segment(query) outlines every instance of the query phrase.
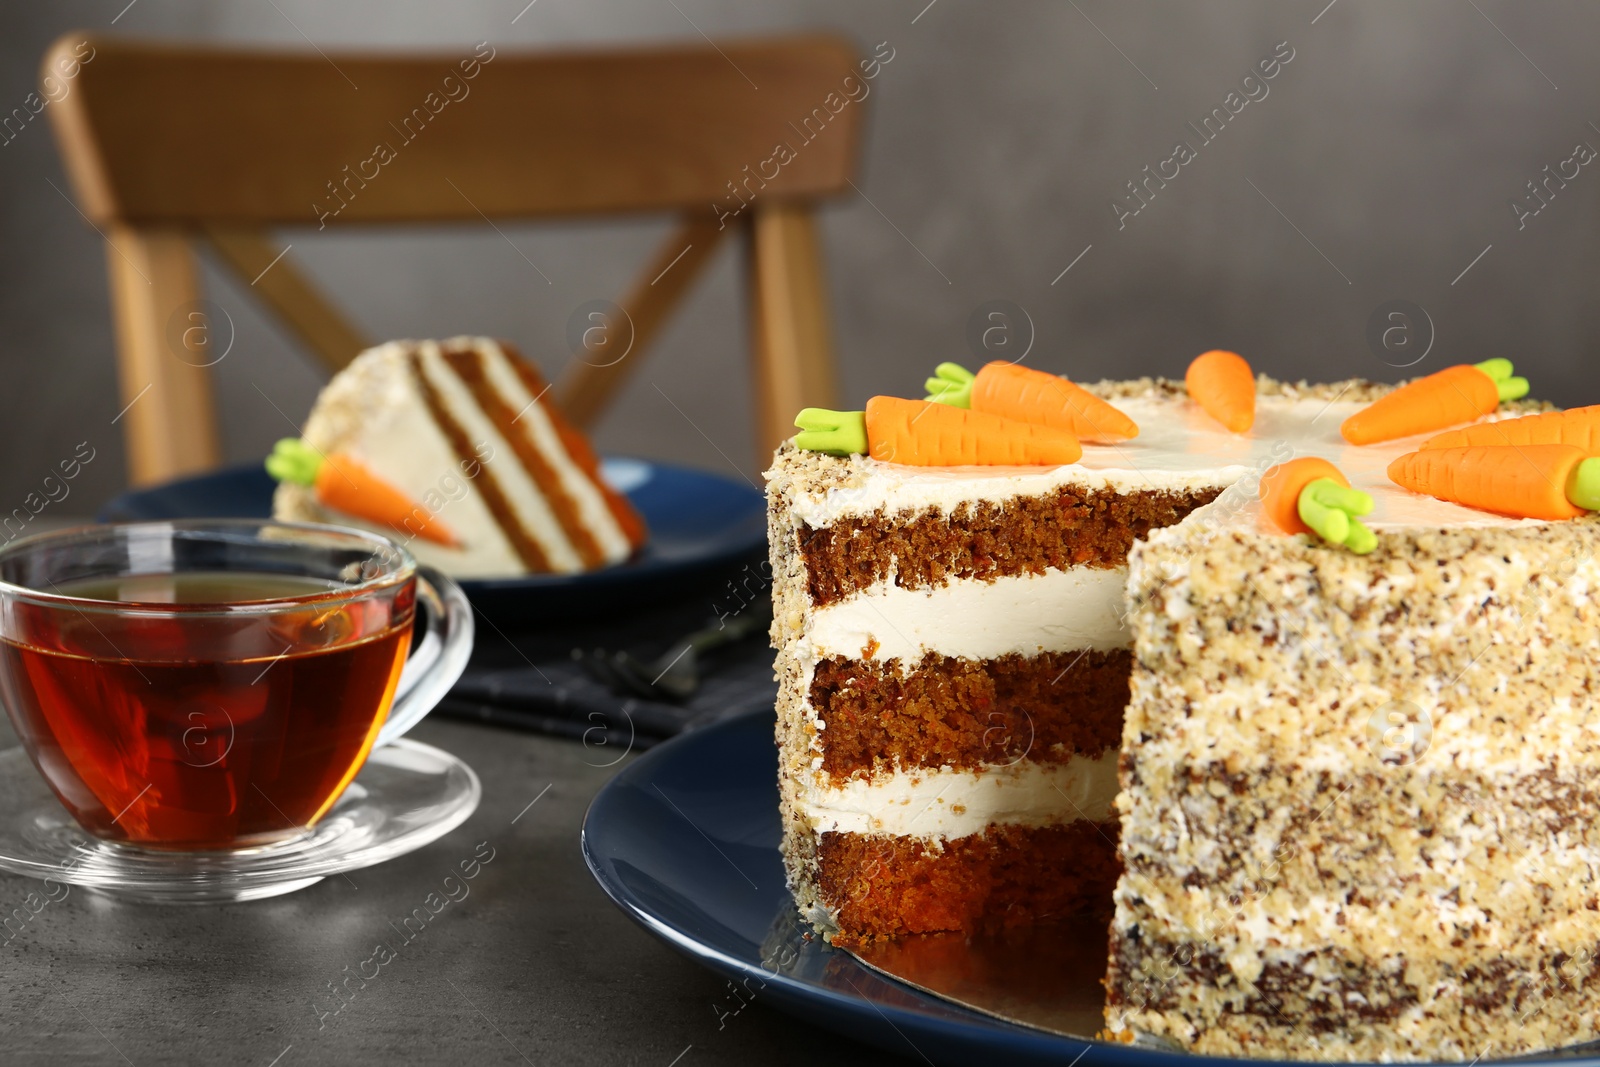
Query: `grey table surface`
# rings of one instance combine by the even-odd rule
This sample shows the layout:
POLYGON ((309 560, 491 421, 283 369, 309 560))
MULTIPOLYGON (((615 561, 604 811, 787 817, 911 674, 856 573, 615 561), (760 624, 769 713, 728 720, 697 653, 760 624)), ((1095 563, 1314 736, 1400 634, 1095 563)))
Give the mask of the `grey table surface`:
MULTIPOLYGON (((458 722, 429 719, 411 735, 455 753, 472 765, 485 785, 481 807, 463 826, 416 853, 278 898, 244 904, 182 907, 132 904, 79 888, 47 906, 0 948, 0 1062, 7 1064, 252 1064, 260 1067, 374 1063, 702 1065, 748 1063, 851 1065, 892 1061, 894 1057, 843 1040, 755 1001, 736 1015, 719 1018, 725 983, 641 930, 613 906, 590 877, 579 852, 579 829, 590 799, 619 767, 603 768, 582 744, 458 722), (467 898, 450 905, 339 1012, 329 984, 343 982, 391 931, 388 924, 411 912, 461 861, 490 853, 467 898)), ((10 914, 39 883, 0 875, 0 913, 10 914)), ((16 745, 8 724, 0 725, 0 749, 16 745)))

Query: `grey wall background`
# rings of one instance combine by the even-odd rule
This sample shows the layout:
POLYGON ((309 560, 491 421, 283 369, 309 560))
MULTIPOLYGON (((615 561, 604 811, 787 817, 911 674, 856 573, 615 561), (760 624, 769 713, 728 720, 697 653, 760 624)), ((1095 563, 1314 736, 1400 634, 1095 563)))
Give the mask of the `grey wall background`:
MULTIPOLYGON (((1533 379, 1536 394, 1567 404, 1599 402, 1597 275, 1599 165, 1590 164, 1520 229, 1508 202, 1583 142, 1600 148, 1600 70, 1590 54, 1600 26, 1600 4, 1495 0, 1227 0, 1157 3, 796 0, 755 4, 716 0, 486 0, 317 3, 307 0, 59 0, 0 13, 0 114, 23 102, 48 42, 71 28, 309 48, 424 47, 455 53, 487 39, 499 49, 740 36, 825 27, 896 51, 871 93, 861 192, 828 208, 824 229, 846 401, 914 389, 938 359, 973 359, 966 324, 981 303, 1003 299, 1026 310, 1036 335, 1029 363, 1081 378, 1178 373, 1202 349, 1230 347, 1283 378, 1407 377, 1375 356, 1363 336, 1374 307, 1400 297, 1427 309, 1437 340, 1418 370, 1507 354, 1533 379), (1109 203, 1148 164, 1155 167, 1230 90, 1283 40, 1293 62, 1120 231, 1109 203)), ((9 511, 84 439, 98 452, 58 512, 88 514, 123 482, 103 244, 69 203, 51 132, 42 117, 0 151, 0 511, 9 511)), ((566 360, 566 317, 585 300, 619 295, 668 224, 644 218, 623 223, 508 228, 515 250, 486 228, 281 237, 370 334, 385 337, 488 333, 510 337, 553 372, 566 360)), ((600 447, 757 475, 747 411, 746 330, 735 250, 728 248, 599 430, 600 447)), ((236 346, 216 370, 229 458, 255 459, 309 407, 321 376, 232 281, 208 267, 205 284, 238 324, 236 346)))

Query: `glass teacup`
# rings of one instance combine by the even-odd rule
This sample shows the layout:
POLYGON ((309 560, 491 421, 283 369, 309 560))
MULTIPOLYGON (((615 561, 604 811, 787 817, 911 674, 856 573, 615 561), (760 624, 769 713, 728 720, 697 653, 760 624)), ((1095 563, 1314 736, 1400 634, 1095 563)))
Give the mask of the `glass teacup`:
POLYGON ((255 520, 198 520, 89 527, 26 538, 0 548, 0 693, 23 747, 56 795, 86 831, 106 840, 162 849, 211 850, 251 847, 295 837, 314 826, 344 793, 374 747, 400 737, 435 705, 463 670, 472 645, 472 612, 458 586, 440 574, 422 573, 406 550, 382 537, 353 529, 255 520), (427 637, 409 657, 418 601, 430 616, 427 637))

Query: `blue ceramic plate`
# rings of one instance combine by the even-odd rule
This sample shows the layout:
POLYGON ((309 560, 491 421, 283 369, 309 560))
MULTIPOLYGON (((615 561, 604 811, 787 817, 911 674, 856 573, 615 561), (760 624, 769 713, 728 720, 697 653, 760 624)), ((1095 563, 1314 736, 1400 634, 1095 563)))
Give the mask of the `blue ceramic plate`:
POLYGON ((596 797, 585 819, 581 844, 590 870, 613 901, 654 935, 730 979, 716 1010, 732 1016, 746 1003, 757 1000, 898 1055, 937 1064, 1068 1064, 1087 1050, 1083 1063, 1116 1063, 1158 1067, 1167 1062, 1193 1067, 1196 1058, 1080 1041, 1002 1022, 881 976, 845 952, 829 948, 799 920, 786 889, 779 851, 780 829, 772 714, 765 712, 742 716, 682 736, 649 752, 620 772, 596 797))
MULTIPOLYGON (((582 847, 589 869, 612 900, 646 929, 680 951, 730 979, 715 1010, 729 1017, 756 1000, 916 1062, 939 1064, 1103 1064, 1121 1067, 1194 1067, 1199 1064, 1269 1067, 1276 1061, 1198 1057, 1164 1050, 1079 1040, 1002 1021, 881 975, 848 953, 828 947, 798 919, 787 892, 779 852, 780 829, 772 714, 755 712, 686 734, 646 753, 608 783, 592 803, 583 826, 582 847)), ((1588 1046, 1514 1061, 1595 1067, 1600 1060, 1588 1046)))
MULTIPOLYGON (((602 463, 607 480, 625 493, 644 518, 651 534, 645 547, 625 564, 576 575, 547 575, 461 581, 473 604, 503 625, 515 625, 557 612, 590 612, 659 597, 704 581, 718 571, 764 555, 766 533, 764 497, 747 484, 698 470, 639 460, 610 458, 602 463)), ((259 465, 249 465, 128 492, 113 499, 100 511, 100 521, 127 521, 214 517, 269 517, 274 483, 259 465)))

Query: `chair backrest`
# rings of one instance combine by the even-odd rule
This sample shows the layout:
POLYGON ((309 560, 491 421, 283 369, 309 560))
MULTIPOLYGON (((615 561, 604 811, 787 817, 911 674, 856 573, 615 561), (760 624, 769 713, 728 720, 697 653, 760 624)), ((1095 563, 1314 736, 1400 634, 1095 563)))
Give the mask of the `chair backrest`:
POLYGON ((759 453, 770 453, 798 407, 834 403, 835 376, 813 214, 815 200, 849 189, 859 145, 865 80, 877 71, 844 42, 828 37, 587 53, 513 54, 485 45, 432 56, 283 53, 135 42, 69 33, 47 53, 44 69, 58 80, 70 64, 76 74, 50 112, 81 211, 106 237, 132 481, 140 484, 209 468, 219 460, 193 242, 203 238, 331 369, 345 365, 368 342, 293 265, 269 232, 275 228, 497 221, 645 212, 677 212, 683 221, 622 300, 632 349, 620 362, 576 360, 556 388, 556 399, 580 425, 595 420, 725 234, 747 236, 759 453))

